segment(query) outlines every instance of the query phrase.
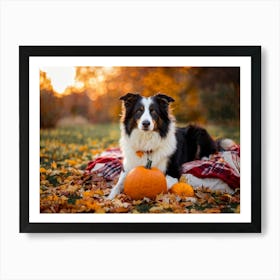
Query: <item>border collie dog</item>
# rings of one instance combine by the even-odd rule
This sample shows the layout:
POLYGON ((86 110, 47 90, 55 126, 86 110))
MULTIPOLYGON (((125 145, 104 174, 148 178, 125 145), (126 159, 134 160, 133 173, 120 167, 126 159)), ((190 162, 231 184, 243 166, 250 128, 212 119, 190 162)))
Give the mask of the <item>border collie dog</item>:
POLYGON ((176 128, 175 123, 175 118, 170 114, 169 104, 175 100, 164 94, 159 94, 149 97, 144 97, 138 94, 128 93, 120 98, 123 102, 123 109, 121 121, 121 131, 120 146, 124 157, 123 164, 123 168, 118 181, 107 198, 112 199, 123 190, 123 183, 128 172, 137 166, 145 166, 148 160, 152 160, 152 166, 159 168, 166 176, 168 189, 174 184, 180 176, 180 168, 183 163, 204 157, 216 152, 217 149, 215 141, 209 135, 206 130, 198 126, 190 125, 183 128, 176 128))

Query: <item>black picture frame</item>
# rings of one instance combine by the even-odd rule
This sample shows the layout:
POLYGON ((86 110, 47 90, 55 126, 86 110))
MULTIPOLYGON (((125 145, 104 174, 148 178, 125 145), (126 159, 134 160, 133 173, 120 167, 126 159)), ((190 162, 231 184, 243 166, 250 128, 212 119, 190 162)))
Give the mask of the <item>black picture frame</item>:
POLYGON ((193 233, 216 232, 222 233, 247 232, 252 232, 257 233, 261 232, 261 46, 19 46, 19 87, 20 106, 19 110, 20 122, 20 233, 40 233, 44 232, 61 233, 77 232, 106 233, 193 233), (251 222, 223 223, 34 223, 29 221, 29 117, 29 59, 34 56, 148 56, 245 56, 251 58, 251 183, 251 222))

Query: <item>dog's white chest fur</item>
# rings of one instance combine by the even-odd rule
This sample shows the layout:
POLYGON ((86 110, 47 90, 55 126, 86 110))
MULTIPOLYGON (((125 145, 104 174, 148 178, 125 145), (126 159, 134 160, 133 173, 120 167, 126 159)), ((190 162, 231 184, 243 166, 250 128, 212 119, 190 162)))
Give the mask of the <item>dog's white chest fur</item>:
POLYGON ((171 122, 166 137, 162 138, 157 131, 143 131, 136 128, 128 136, 125 132, 124 124, 121 124, 121 133, 120 146, 124 155, 124 170, 127 172, 136 167, 142 165, 146 165, 148 156, 152 161, 152 166, 159 168, 163 172, 167 171, 166 170, 169 158, 172 155, 176 148, 175 126, 173 122, 171 122), (142 152, 142 155, 138 153, 136 152, 142 152), (148 155, 148 151, 152 152, 148 155))

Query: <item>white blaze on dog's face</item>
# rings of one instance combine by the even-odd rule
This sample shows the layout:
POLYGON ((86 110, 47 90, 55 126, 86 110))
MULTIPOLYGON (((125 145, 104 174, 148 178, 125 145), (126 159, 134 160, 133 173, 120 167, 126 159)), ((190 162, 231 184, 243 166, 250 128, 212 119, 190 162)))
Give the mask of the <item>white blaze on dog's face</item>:
POLYGON ((155 126, 154 123, 153 119, 151 115, 151 109, 152 99, 150 98, 143 98, 141 101, 142 106, 139 108, 139 115, 142 114, 140 118, 137 121, 137 123, 138 129, 146 131, 153 131, 155 126))
POLYGON ((169 103, 174 101, 174 99, 166 95, 162 94, 157 94, 151 97, 144 97, 138 94, 128 93, 120 98, 123 102, 123 107, 121 123, 122 121, 126 133, 129 137, 131 135, 132 131, 136 129, 142 131, 154 131, 159 133, 161 137, 165 137, 167 135, 171 118, 169 114, 169 103))

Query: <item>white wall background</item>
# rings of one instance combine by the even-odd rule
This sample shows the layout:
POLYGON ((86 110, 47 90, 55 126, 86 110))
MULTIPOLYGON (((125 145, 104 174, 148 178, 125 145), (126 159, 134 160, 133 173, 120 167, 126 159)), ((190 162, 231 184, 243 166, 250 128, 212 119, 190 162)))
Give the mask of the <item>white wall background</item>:
POLYGON ((276 161, 279 156, 279 97, 280 5, 278 0, 209 1, 159 1, 27 1, 1 0, 0 5, 1 80, 0 84, 1 148, 0 159, 1 165, 0 184, 0 279, 187 279, 280 279, 279 216, 279 162, 276 161), (262 68, 262 149, 262 178, 263 234, 19 234, 19 201, 18 96, 18 45, 104 45, 263 45, 262 68))

